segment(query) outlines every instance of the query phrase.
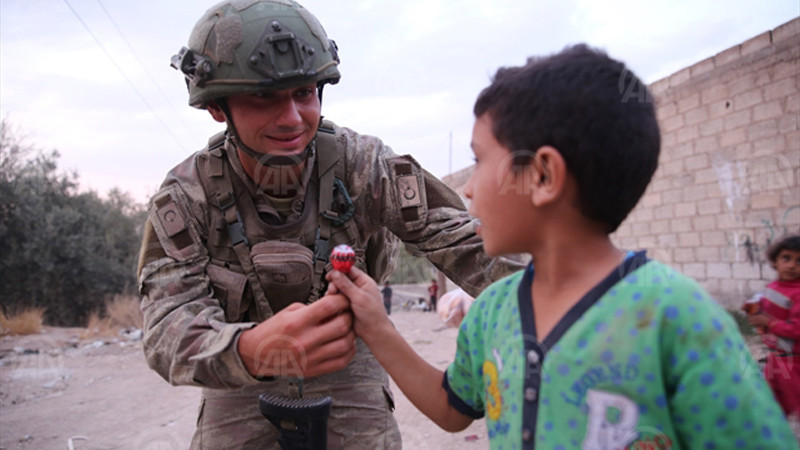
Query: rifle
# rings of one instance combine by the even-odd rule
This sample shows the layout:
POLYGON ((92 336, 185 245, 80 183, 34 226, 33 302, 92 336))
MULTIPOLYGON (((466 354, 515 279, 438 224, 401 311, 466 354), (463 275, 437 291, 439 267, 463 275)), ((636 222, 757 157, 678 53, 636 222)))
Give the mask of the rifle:
POLYGON ((281 435, 277 440, 283 450, 325 450, 327 446, 327 421, 332 401, 330 397, 301 398, 292 398, 275 394, 267 393, 259 395, 259 404, 260 412, 277 428, 281 435))

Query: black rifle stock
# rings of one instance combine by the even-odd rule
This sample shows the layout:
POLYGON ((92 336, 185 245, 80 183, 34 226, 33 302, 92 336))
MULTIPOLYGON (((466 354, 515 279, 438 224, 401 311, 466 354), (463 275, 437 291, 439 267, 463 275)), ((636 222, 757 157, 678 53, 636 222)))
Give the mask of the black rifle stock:
POLYGON ((325 450, 327 446, 327 421, 332 401, 330 397, 301 398, 294 398, 273 394, 260 394, 259 399, 260 412, 277 428, 281 435, 278 441, 283 450, 325 450))

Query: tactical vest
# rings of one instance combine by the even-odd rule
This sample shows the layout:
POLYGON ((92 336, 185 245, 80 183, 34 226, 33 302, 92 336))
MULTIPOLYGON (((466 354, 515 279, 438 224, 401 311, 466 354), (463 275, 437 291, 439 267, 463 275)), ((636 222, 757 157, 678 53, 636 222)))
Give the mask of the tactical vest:
POLYGON ((261 321, 294 302, 310 302, 319 298, 326 288, 325 273, 330 270, 329 251, 337 245, 346 244, 355 249, 357 265, 375 279, 382 280, 389 265, 386 261, 372 260, 374 255, 386 255, 386 252, 371 251, 371 247, 394 245, 397 239, 385 229, 379 230, 365 242, 361 242, 354 216, 355 209, 346 187, 347 173, 346 158, 337 148, 333 124, 324 120, 316 136, 316 160, 306 189, 302 213, 299 219, 279 225, 269 225, 260 218, 252 197, 239 177, 231 174, 231 164, 224 149, 226 138, 223 132, 209 139, 208 150, 199 156, 197 166, 207 197, 209 221, 207 246, 210 258, 207 270, 215 295, 224 306, 227 321, 261 321))

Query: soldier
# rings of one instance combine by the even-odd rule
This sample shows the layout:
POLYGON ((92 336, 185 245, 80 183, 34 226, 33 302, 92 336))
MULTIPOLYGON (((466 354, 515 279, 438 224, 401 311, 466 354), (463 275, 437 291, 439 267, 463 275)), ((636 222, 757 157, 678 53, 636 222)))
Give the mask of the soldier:
POLYGON ((144 320, 144 351, 149 365, 172 384, 203 386, 202 400, 192 448, 277 448, 278 431, 259 413, 258 395, 265 392, 312 396, 329 396, 333 399, 328 425, 328 448, 401 448, 400 433, 392 414, 393 402, 386 374, 363 343, 354 337, 348 301, 340 295, 324 296, 329 249, 344 243, 355 249, 356 264, 380 284, 391 272, 399 238, 412 254, 423 256, 473 296, 494 280, 522 267, 512 261, 488 258, 459 197, 409 156, 398 156, 379 140, 320 119, 323 85, 339 82, 337 47, 311 13, 291 0, 227 0, 209 9, 191 32, 189 44, 173 57, 172 64, 186 76, 190 106, 206 110, 228 129, 210 138, 208 146, 175 166, 151 200, 138 270, 144 320))

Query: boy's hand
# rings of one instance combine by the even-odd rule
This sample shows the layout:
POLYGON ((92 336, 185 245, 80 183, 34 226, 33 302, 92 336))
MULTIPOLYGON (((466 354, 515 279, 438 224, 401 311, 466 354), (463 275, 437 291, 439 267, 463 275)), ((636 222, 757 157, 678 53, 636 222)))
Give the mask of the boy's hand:
POLYGON ((365 273, 356 267, 352 267, 347 275, 337 271, 331 271, 325 276, 330 283, 326 295, 342 294, 350 300, 350 306, 355 318, 353 325, 356 334, 366 340, 379 331, 383 326, 390 325, 377 284, 365 273))
POLYGON ((761 313, 753 315, 748 315, 747 318, 750 324, 755 327, 762 327, 766 329, 769 325, 772 319, 765 314, 761 313))

